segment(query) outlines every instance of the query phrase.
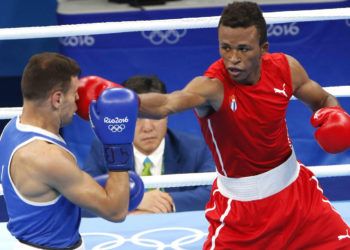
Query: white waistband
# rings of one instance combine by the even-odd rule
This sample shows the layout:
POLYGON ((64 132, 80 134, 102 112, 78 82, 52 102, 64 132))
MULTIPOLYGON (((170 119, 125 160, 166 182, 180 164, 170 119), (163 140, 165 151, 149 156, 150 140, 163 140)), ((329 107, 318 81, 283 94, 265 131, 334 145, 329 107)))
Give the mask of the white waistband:
POLYGON ((283 163, 277 167, 271 170, 261 174, 253 176, 237 178, 230 178, 222 175, 218 173, 217 182, 218 188, 221 194, 225 197, 240 201, 249 201, 262 199, 270 196, 275 194, 279 192, 291 184, 297 178, 299 174, 300 166, 296 159, 295 153, 293 149, 291 156, 283 163))

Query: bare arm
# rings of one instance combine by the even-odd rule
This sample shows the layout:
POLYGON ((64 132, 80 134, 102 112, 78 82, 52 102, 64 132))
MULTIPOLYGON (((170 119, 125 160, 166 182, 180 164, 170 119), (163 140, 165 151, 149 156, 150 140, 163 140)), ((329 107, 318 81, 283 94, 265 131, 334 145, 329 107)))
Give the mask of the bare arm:
POLYGON ((291 69, 291 73, 293 88, 293 95, 305 103, 314 111, 315 111, 323 107, 340 106, 336 98, 327 92, 316 82, 310 79, 308 75, 305 70, 297 60, 290 56, 287 56, 289 64, 291 69))
POLYGON ((39 143, 46 143, 45 148, 45 153, 32 163, 36 166, 36 176, 37 180, 41 180, 45 184, 58 192, 77 205, 87 209, 104 218, 111 221, 123 221, 128 212, 129 192, 129 177, 127 172, 110 172, 105 188, 103 188, 93 179, 87 174, 79 169, 73 157, 69 153, 55 145, 44 142, 39 143))
POLYGON ((141 103, 139 113, 139 117, 146 117, 156 119, 160 119, 174 113, 183 111, 187 109, 194 108, 207 111, 211 109, 215 109, 222 104, 223 92, 222 86, 218 80, 204 77, 197 77, 188 83, 186 87, 179 91, 175 91, 169 94, 149 93, 139 95, 141 103))
POLYGON ((350 148, 349 132, 350 126, 350 117, 340 106, 336 98, 327 92, 318 84, 310 79, 301 65, 296 60, 291 57, 288 58, 291 69, 293 88, 294 95, 310 106, 313 111, 316 111, 311 118, 310 123, 316 128, 317 128, 314 134, 316 140, 325 151, 329 153, 337 153, 342 152, 350 148))

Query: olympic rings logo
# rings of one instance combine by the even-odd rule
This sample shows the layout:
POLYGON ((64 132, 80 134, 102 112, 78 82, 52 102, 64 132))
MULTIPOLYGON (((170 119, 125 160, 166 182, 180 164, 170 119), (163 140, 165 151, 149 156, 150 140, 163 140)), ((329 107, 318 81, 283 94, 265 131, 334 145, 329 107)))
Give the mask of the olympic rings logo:
POLYGON ((182 30, 175 30, 155 31, 142 31, 141 33, 144 38, 148 40, 154 45, 159 45, 165 43, 173 45, 179 42, 181 38, 185 36, 188 30, 184 29, 182 30))
POLYGON ((114 133, 117 132, 122 132, 125 128, 126 126, 123 124, 112 124, 108 125, 108 129, 112 132, 114 133))
POLYGON ((152 229, 140 232, 135 234, 128 239, 120 235, 112 233, 103 233, 99 232, 85 233, 81 233, 84 238, 85 243, 90 235, 96 242, 97 236, 104 240, 108 239, 107 241, 90 246, 92 250, 108 250, 117 248, 127 243, 137 246, 141 246, 146 248, 157 249, 171 249, 180 250, 184 249, 183 246, 189 245, 199 241, 205 238, 206 236, 208 234, 198 229, 182 227, 169 227, 163 228, 152 229), (165 232, 168 239, 170 235, 174 235, 174 231, 177 231, 184 235, 172 240, 168 242, 163 242, 154 238, 160 233, 165 232), (146 238, 147 235, 152 235, 152 239, 151 237, 146 238))

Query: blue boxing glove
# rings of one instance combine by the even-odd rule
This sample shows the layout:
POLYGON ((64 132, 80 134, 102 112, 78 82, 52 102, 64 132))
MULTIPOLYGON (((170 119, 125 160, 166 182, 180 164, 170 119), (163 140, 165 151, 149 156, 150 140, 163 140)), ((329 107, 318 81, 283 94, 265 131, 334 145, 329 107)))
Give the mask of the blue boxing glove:
POLYGON ((101 93, 97 100, 93 100, 90 105, 90 122, 95 133, 104 146, 104 155, 106 160, 107 166, 110 171, 127 171, 133 169, 134 163, 133 146, 132 146, 138 110, 138 97, 133 91, 123 88, 108 88, 101 93))
POLYGON ((129 211, 131 211, 137 208, 141 201, 142 201, 144 193, 144 184, 141 178, 135 172, 131 171, 128 171, 129 175, 130 191, 129 207, 129 211))
MULTIPOLYGON (((131 171, 128 171, 129 175, 130 191, 129 206, 128 210, 131 211, 137 208, 141 201, 142 201, 144 193, 144 184, 142 180, 135 172, 131 171)), ((102 187, 105 187, 107 179, 108 179, 108 174, 103 174, 105 175, 101 175, 94 178, 102 187)))

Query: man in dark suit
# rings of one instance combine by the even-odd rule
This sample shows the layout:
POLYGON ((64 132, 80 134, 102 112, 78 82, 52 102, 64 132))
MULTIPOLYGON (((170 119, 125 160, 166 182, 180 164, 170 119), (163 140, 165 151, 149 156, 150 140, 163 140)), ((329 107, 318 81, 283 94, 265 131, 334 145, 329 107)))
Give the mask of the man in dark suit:
MULTIPOLYGON (((186 173, 211 172, 215 171, 215 167, 210 153, 202 138, 197 137, 184 133, 174 132, 167 128, 167 118, 156 120, 139 118, 136 125, 134 143, 135 165, 135 171, 141 175, 156 175, 186 173)), ((210 194, 210 186, 196 186, 192 187, 181 187, 149 190, 145 194, 135 213, 161 213, 177 211, 203 210, 210 194)), ((150 77, 146 76, 136 76, 128 79, 123 85, 127 88, 134 90, 138 94, 151 92, 166 93, 166 88, 163 82, 155 76, 150 77)), ((90 152, 86 161, 83 165, 83 169, 91 175, 96 176, 107 173, 103 155, 103 147, 98 140, 94 140, 90 152)))

